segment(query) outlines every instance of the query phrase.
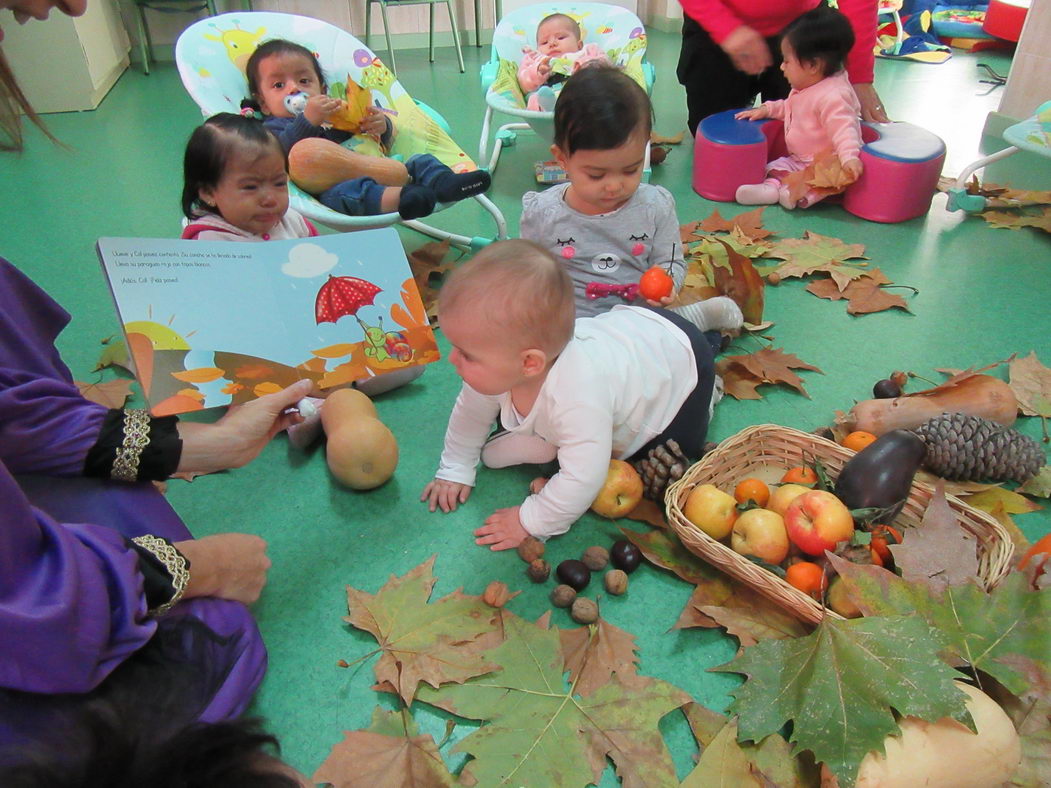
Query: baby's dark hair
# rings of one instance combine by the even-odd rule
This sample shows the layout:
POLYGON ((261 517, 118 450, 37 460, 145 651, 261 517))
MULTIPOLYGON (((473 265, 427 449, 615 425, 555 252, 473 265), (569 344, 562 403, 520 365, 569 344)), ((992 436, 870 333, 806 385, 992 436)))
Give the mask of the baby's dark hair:
POLYGON ((200 189, 214 188, 220 180, 235 150, 255 149, 261 157, 271 149, 279 153, 284 158, 284 151, 278 139, 266 129, 259 120, 232 113, 219 113, 209 118, 190 135, 184 155, 184 187, 182 195, 182 210, 187 219, 193 219, 196 213, 213 209, 200 201, 200 189))
POLYGON ((846 58, 855 43, 855 34, 846 16, 836 9, 820 6, 795 19, 784 31, 783 37, 789 44, 800 62, 807 63, 817 62, 821 64, 823 77, 828 77, 842 69, 846 58))
POLYGON ((581 28, 579 23, 569 15, 562 13, 552 13, 542 19, 538 25, 537 30, 549 22, 556 21, 566 23, 575 33, 577 39, 581 40, 583 36, 581 28))
POLYGON ((259 109, 259 71, 261 61, 268 57, 275 55, 295 54, 307 58, 312 64, 323 92, 327 90, 327 83, 316 55, 310 50, 303 46, 284 39, 272 39, 262 44, 251 54, 246 65, 245 71, 251 102, 242 102, 242 106, 250 106, 255 109, 259 109))
POLYGON ((610 65, 596 64, 580 69, 567 80, 557 100, 554 113, 554 143, 568 156, 578 150, 607 150, 620 147, 639 132, 648 140, 652 129, 652 107, 646 91, 636 82, 619 69, 610 65))

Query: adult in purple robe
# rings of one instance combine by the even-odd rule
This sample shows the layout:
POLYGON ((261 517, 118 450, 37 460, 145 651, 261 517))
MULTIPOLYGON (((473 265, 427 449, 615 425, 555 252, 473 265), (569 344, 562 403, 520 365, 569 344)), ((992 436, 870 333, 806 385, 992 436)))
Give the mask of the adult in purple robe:
MULTIPOLYGON (((83 476, 88 458, 97 451, 105 423, 120 415, 82 398, 53 343, 70 316, 11 264, 0 259, 0 689, 0 748, 34 733, 39 709, 49 712, 56 704, 40 696, 61 696, 74 706, 78 695, 95 691, 115 669, 150 641, 161 624, 193 619, 196 631, 209 631, 208 664, 201 667, 213 690, 188 713, 207 723, 236 717, 245 709, 266 668, 266 653, 246 604, 259 595, 268 565, 262 540, 248 535, 226 534, 195 541, 164 498, 149 481, 125 482, 83 476), (150 615, 142 553, 129 540, 147 534, 169 539, 190 561, 190 581, 183 599, 161 618, 150 615)), ((214 424, 175 424, 176 468, 204 471, 245 464, 289 418, 281 413, 304 394, 310 384, 303 382, 284 391, 256 401, 214 424)), ((162 663, 156 679, 164 681, 162 663)))

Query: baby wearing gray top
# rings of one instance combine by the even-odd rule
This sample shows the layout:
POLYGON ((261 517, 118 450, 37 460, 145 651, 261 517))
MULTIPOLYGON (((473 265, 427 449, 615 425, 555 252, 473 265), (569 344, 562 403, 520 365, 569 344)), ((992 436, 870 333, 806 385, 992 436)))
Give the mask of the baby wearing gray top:
POLYGON ((523 198, 523 211, 520 223, 520 237, 539 244, 564 261, 574 284, 577 317, 596 316, 619 304, 645 304, 645 299, 638 295, 629 300, 603 286, 637 285, 643 273, 657 264, 673 277, 676 292, 682 287, 686 272, 674 199, 664 187, 642 183, 628 201, 617 210, 606 214, 588 215, 571 208, 565 200, 567 182, 542 192, 527 192, 523 198), (588 284, 594 296, 588 296, 588 284))

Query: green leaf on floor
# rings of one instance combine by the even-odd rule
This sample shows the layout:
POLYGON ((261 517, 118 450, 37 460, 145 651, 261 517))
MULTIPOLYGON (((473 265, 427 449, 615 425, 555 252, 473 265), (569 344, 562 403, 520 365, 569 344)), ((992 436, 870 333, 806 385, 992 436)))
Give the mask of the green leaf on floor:
POLYGON ((956 673, 937 657, 939 643, 926 623, 915 615, 842 621, 826 617, 811 636, 782 640, 768 640, 745 649, 735 660, 715 670, 744 673, 748 680, 734 692, 730 711, 739 715, 739 739, 757 742, 792 722, 791 742, 800 750, 809 750, 835 774, 843 788, 852 786, 861 761, 869 751, 882 752, 884 738, 899 731, 895 713, 933 721, 949 716, 969 723, 964 703, 966 696, 951 683, 956 673))

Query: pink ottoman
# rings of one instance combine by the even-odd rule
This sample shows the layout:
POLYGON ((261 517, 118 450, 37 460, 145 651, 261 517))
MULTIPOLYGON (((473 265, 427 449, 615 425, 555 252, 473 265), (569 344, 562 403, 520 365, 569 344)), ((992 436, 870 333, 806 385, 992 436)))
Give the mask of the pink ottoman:
MULTIPOLYGON (((861 124, 864 143, 861 153, 864 171, 858 182, 849 187, 842 198, 845 210, 867 220, 890 223, 904 221, 924 214, 928 210, 945 159, 945 146, 940 138, 920 127, 901 122, 882 124, 861 124)), ((739 185, 760 182, 764 179, 766 162, 785 154, 782 122, 772 120, 748 121, 734 119, 735 109, 706 117, 698 126, 695 143, 692 185, 697 193, 712 201, 733 202, 739 185)))

